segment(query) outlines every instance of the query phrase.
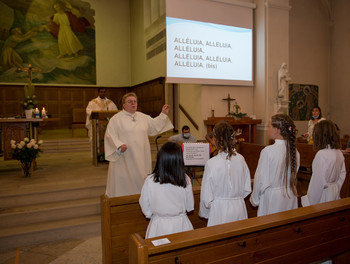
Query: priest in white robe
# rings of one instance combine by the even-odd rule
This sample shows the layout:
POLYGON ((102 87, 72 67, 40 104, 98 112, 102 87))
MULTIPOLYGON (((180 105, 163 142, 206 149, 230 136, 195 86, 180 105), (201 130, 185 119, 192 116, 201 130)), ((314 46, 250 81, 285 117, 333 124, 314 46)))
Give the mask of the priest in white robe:
POLYGON ((105 159, 109 161, 108 175, 106 193, 110 197, 115 197, 136 194, 140 193, 145 179, 152 171, 152 163, 150 145, 148 136, 154 136, 174 128, 167 115, 169 110, 168 104, 163 106, 162 111, 158 117, 154 118, 137 111, 137 97, 135 93, 129 93, 124 95, 122 100, 123 106, 123 110, 112 117, 110 120, 106 130, 104 142, 105 150, 105 159))
POLYGON ((91 115, 92 111, 101 111, 114 110, 118 110, 117 107, 112 100, 108 99, 106 96, 106 89, 102 87, 101 87, 99 88, 98 89, 98 97, 90 101, 86 109, 87 118, 86 119, 86 128, 88 129, 88 133, 90 141, 91 143, 92 139, 92 126, 91 115))

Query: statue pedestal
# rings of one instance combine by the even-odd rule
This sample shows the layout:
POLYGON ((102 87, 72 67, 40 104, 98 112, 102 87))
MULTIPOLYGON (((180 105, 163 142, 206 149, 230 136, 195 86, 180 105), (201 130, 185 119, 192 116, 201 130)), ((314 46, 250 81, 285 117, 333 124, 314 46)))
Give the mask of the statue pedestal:
POLYGON ((277 103, 275 103, 274 108, 274 114, 287 114, 288 116, 289 102, 288 100, 283 100, 283 98, 278 97, 277 99, 277 103))

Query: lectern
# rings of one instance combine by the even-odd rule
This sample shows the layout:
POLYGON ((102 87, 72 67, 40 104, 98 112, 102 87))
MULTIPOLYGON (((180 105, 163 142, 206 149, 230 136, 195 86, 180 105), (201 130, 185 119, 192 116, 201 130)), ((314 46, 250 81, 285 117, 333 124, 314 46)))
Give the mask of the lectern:
POLYGON ((114 110, 112 111, 92 111, 91 115, 92 125, 92 142, 93 154, 92 161, 94 166, 98 166, 98 157, 99 157, 104 154, 104 137, 107 126, 109 119, 119 112, 118 110, 114 110))

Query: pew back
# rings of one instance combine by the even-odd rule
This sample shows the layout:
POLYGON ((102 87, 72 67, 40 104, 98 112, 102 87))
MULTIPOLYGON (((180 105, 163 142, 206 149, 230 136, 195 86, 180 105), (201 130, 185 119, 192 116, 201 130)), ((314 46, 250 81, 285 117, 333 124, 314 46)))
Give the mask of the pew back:
MULTIPOLYGON (((101 213, 102 239, 103 263, 128 263, 128 243, 130 235, 136 232, 140 234, 144 238, 149 221, 144 216, 139 205, 139 194, 135 195, 109 198, 108 196, 104 195, 101 196, 101 213)), ((195 206, 194 211, 188 214, 188 216, 194 228, 206 227, 207 223, 206 220, 199 218, 198 214, 199 210, 200 191, 200 187, 194 187, 193 189, 195 206)))
POLYGON ((238 152, 244 157, 250 171, 251 178, 253 179, 260 155, 261 150, 266 146, 262 145, 254 144, 243 142, 239 142, 238 148, 238 152))
POLYGON ((350 263, 350 197, 339 200, 269 215, 234 222, 170 235, 151 239, 143 239, 137 234, 133 234, 130 239, 129 263, 133 264, 150 263, 261 263, 307 263, 331 256, 338 263, 350 263), (156 246, 151 241, 167 237, 171 243, 156 246))

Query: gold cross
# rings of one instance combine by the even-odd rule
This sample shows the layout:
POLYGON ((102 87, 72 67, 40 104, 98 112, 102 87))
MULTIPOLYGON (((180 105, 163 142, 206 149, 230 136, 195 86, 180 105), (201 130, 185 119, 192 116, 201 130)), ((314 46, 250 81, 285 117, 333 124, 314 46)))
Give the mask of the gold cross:
POLYGON ((31 87, 32 83, 32 72, 39 72, 40 70, 41 69, 37 69, 33 68, 31 64, 28 64, 28 68, 18 68, 19 71, 28 71, 29 79, 29 84, 31 87))

